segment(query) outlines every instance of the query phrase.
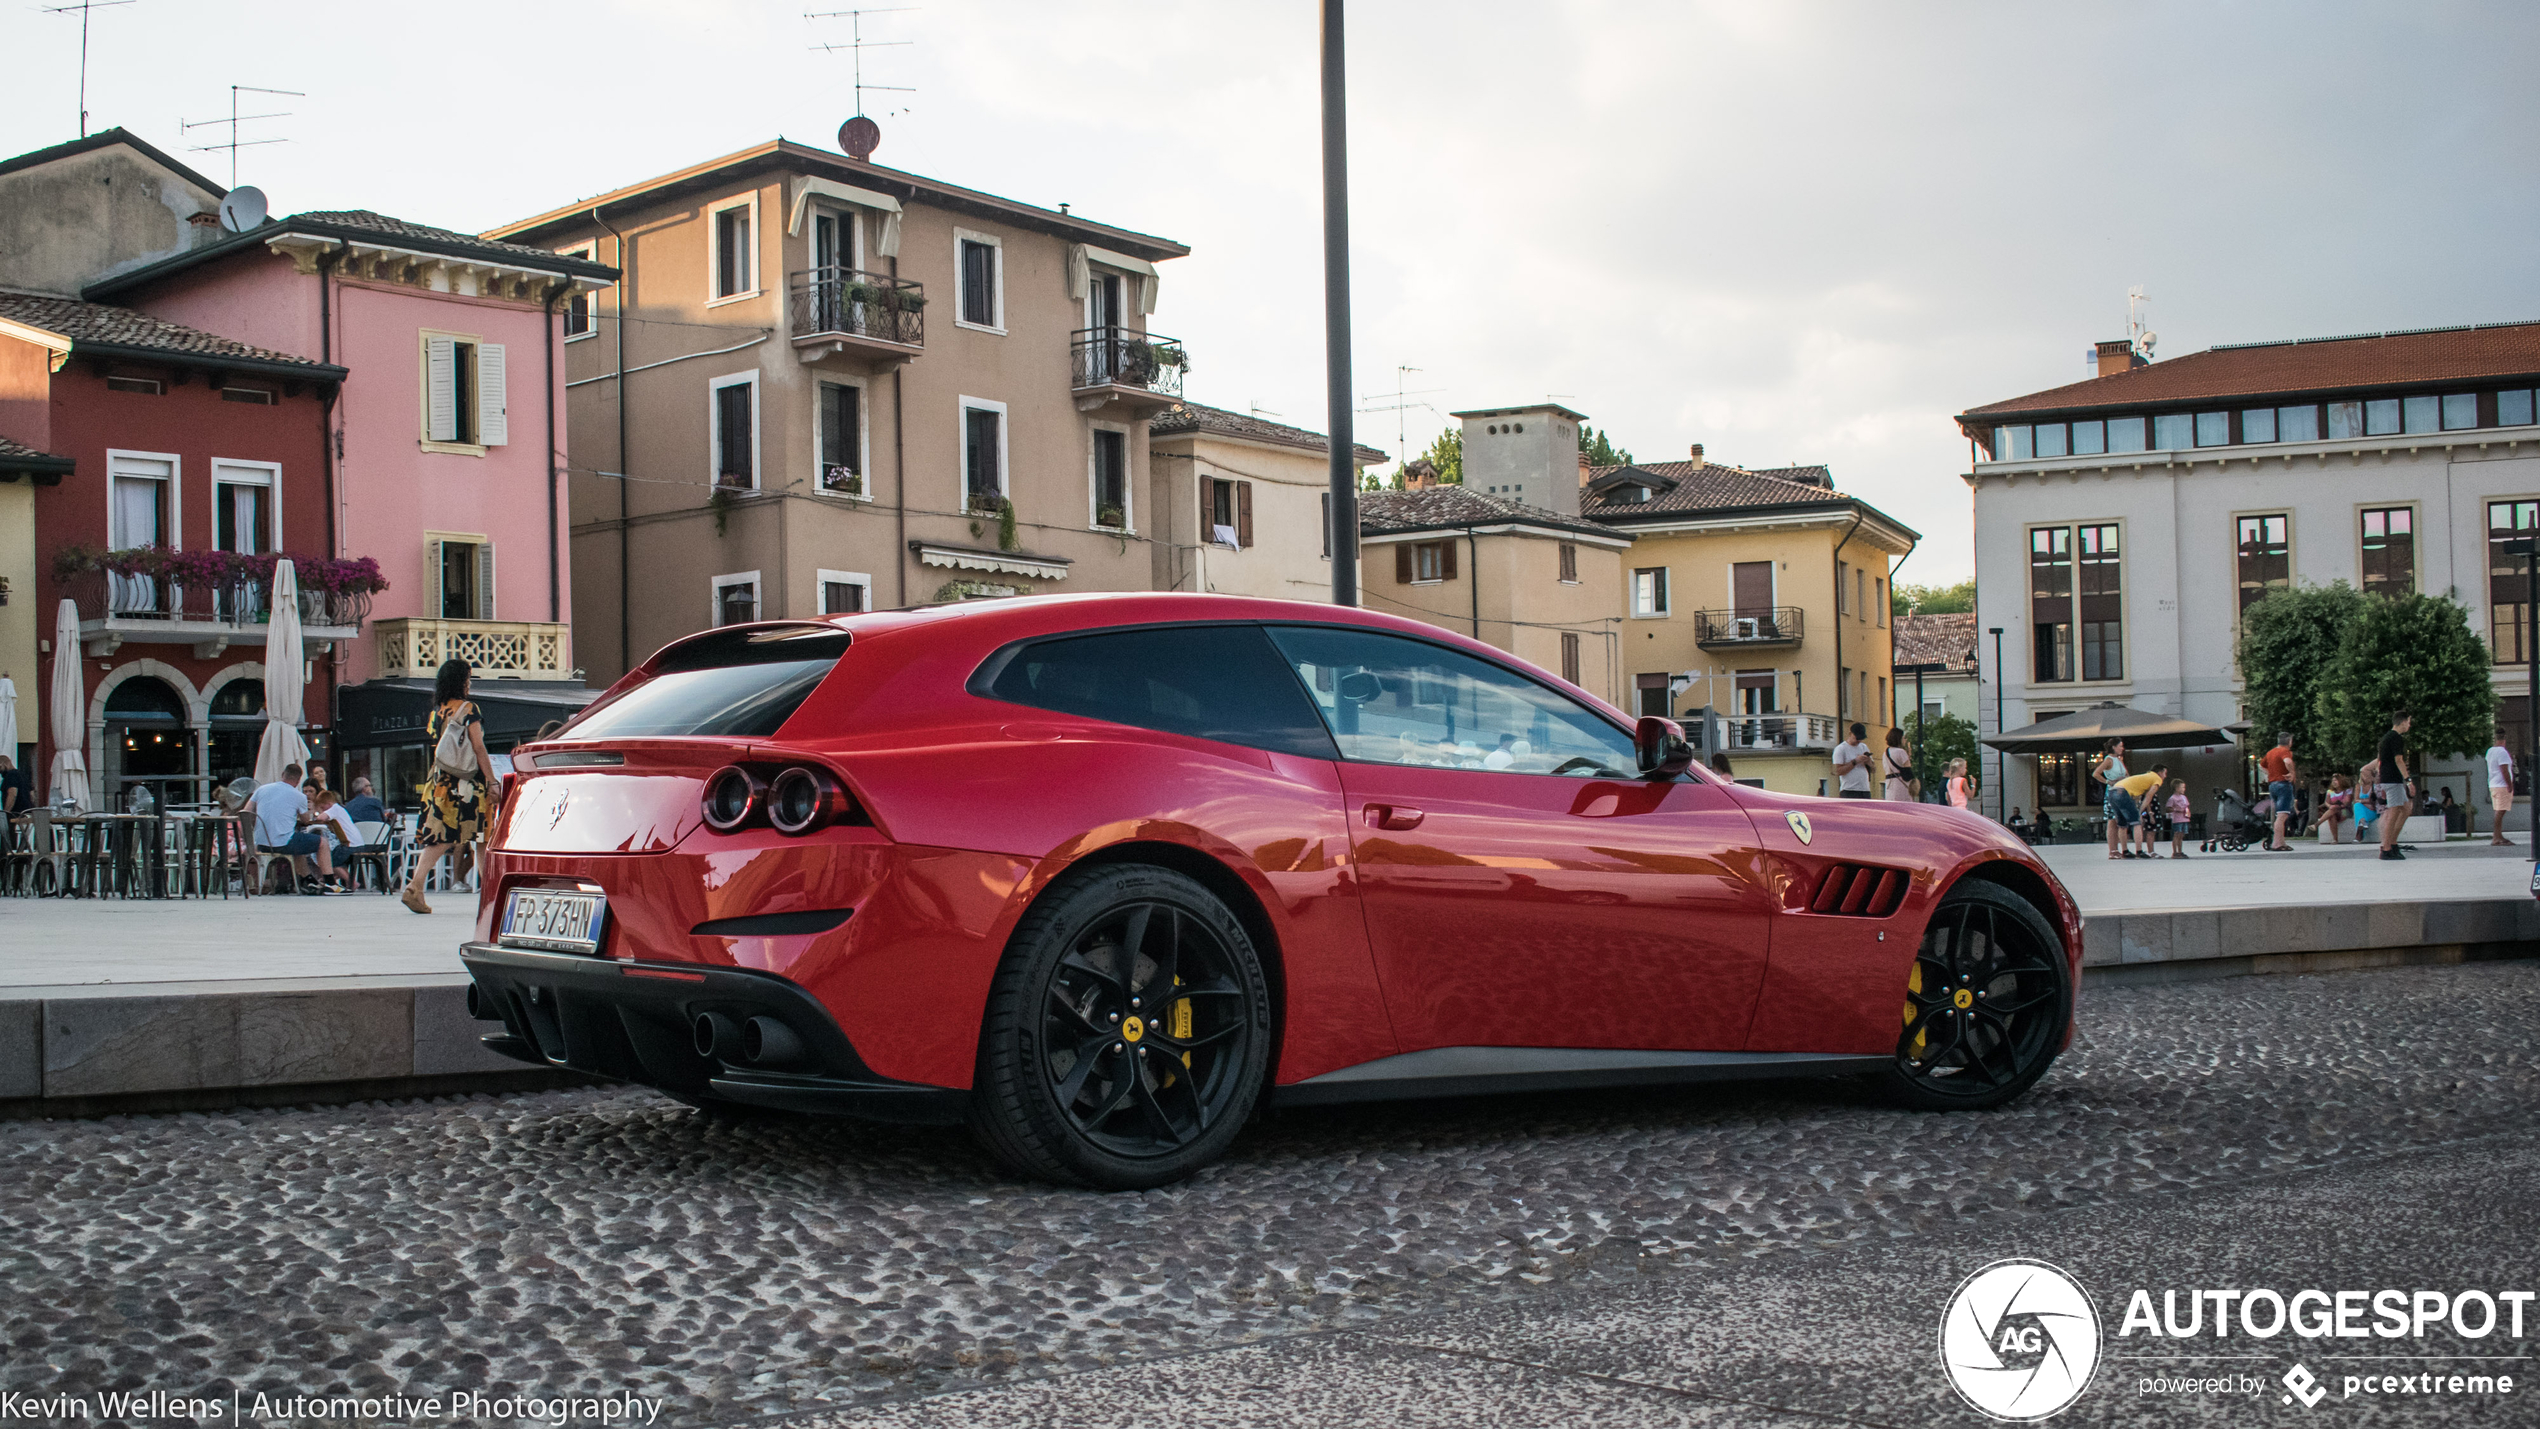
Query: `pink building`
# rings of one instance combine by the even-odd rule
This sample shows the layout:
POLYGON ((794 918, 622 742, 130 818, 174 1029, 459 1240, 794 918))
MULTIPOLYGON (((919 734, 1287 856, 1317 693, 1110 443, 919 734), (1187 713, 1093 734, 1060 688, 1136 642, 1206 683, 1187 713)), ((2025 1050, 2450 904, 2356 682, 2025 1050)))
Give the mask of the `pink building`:
POLYGON ((340 366, 349 373, 326 415, 325 545, 328 555, 375 558, 390 585, 373 600, 371 628, 343 653, 334 744, 352 774, 382 776, 381 794, 397 801, 422 760, 421 719, 434 667, 453 655, 476 665, 491 741, 504 748, 586 701, 571 644, 562 344, 589 326, 589 292, 610 285, 615 270, 586 260, 356 211, 297 214, 88 284, 81 294, 259 346, 340 366))

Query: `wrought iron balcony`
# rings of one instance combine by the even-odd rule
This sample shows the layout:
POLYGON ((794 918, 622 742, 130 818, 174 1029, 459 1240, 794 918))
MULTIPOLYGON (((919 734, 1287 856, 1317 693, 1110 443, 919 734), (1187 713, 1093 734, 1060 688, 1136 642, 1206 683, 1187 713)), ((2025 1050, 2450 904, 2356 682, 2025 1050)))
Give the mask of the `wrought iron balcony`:
POLYGON ((1704 610, 1695 612, 1695 635, 1697 645, 1707 649, 1794 646, 1802 642, 1804 609, 1792 605, 1726 610, 1704 610))
MULTIPOLYGON (((1715 715, 1720 735, 1718 749, 1729 752, 1747 751, 1756 753, 1831 750, 1839 741, 1840 720, 1833 716, 1803 713, 1742 715, 1720 713, 1715 715)), ((1688 737, 1698 751, 1710 753, 1701 721, 1697 716, 1686 723, 1688 737)))
MULTIPOLYGON (((92 568, 68 577, 62 590, 80 610, 83 642, 91 654, 109 654, 125 643, 193 645, 198 655, 210 659, 232 644, 262 641, 270 621, 270 578, 181 585, 165 575, 131 574, 92 568)), ((352 638, 369 615, 370 595, 363 593, 326 592, 304 588, 297 593, 303 639, 319 645, 352 638)))
POLYGON ((1114 326, 1079 330, 1073 334, 1071 349, 1072 385, 1079 409, 1088 411, 1117 401, 1139 414, 1162 410, 1179 401, 1188 364, 1186 350, 1179 340, 1126 327, 1114 326))
POLYGON ((842 354, 903 361, 923 350, 925 293, 921 283, 848 268, 834 266, 798 271, 790 276, 788 302, 790 332, 799 357, 807 363, 842 354))

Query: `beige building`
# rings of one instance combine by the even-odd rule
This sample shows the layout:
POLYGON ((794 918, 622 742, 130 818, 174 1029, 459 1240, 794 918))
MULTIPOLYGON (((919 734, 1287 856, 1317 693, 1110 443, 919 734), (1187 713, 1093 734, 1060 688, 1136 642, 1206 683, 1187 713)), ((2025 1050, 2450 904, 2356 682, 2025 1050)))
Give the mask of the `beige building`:
POLYGON ((51 627, 37 597, 36 485, 58 485, 74 463, 0 436, 0 677, 11 681, 15 694, 15 741, 0 744, 0 753, 29 769, 35 756, 40 715, 50 687, 51 662, 40 655, 39 640, 49 640, 51 627))
POLYGON ((486 236, 590 257, 621 270, 619 286, 567 310, 576 646, 594 684, 609 680, 672 638, 714 624, 1010 593, 1150 588, 1165 557, 1155 549, 1164 504, 1149 455, 1148 420, 1177 401, 1187 358, 1180 344, 1149 330, 1161 262, 1187 253, 1181 245, 780 139, 501 228, 486 236))
MULTIPOLYGON (((1917 533, 1858 499, 1838 492, 1824 466, 1752 470, 1709 462, 1696 444, 1688 461, 1578 469, 1582 516, 1596 526, 1637 538, 1624 562, 1622 662, 1633 712, 1697 716, 1706 705, 1722 716, 1719 745, 1741 777, 1785 793, 1832 793, 1836 787, 1828 753, 1852 720, 1878 727, 1892 712, 1889 572, 1920 540, 1917 533)), ((1872 744, 1883 743, 1884 728, 1873 728, 1872 744)))
POLYGON ((1628 706, 1620 635, 1624 561, 1634 542, 1629 535, 1504 496, 1477 491, 1469 484, 1362 493, 1360 498, 1362 594, 1364 608, 1419 619, 1496 646, 1613 703, 1628 706))
MULTIPOLYGON (((1330 593, 1330 545, 1327 533, 1329 438, 1320 433, 1187 401, 1150 420, 1155 520, 1153 536, 1155 590, 1225 593, 1267 598, 1327 601, 1330 593)), ((1385 452, 1361 444, 1353 454, 1361 467, 1386 461, 1385 452)))

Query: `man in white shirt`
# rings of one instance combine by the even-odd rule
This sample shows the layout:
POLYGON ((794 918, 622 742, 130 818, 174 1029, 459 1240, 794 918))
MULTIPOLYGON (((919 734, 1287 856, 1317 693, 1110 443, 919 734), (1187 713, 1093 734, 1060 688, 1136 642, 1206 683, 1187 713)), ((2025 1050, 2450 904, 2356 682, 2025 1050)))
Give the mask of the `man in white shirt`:
POLYGON ((2511 751, 2505 748, 2500 729, 2495 734, 2485 756, 2494 821, 2491 833, 2491 846, 2509 846, 2511 842, 2504 836, 2504 820, 2512 805, 2515 762, 2511 751))
POLYGON ((1506 769, 1515 763, 1515 739, 1513 735, 1502 733, 1498 738, 1496 747, 1482 758, 1483 767, 1490 769, 1506 769))
POLYGON ((300 787, 303 769, 297 764, 285 766, 280 780, 259 786, 246 804, 254 819, 256 844, 262 852, 290 855, 301 892, 323 892, 335 881, 325 838, 318 830, 301 828, 309 814, 308 800, 300 787), (307 875, 308 861, 313 857, 319 874, 314 878, 307 875))
POLYGON ((1867 799, 1871 797, 1870 767, 1875 754, 1866 741, 1868 732, 1865 724, 1856 721, 1850 727, 1851 739, 1837 745, 1832 752, 1833 766, 1839 778, 1838 797, 1850 799, 1867 799))

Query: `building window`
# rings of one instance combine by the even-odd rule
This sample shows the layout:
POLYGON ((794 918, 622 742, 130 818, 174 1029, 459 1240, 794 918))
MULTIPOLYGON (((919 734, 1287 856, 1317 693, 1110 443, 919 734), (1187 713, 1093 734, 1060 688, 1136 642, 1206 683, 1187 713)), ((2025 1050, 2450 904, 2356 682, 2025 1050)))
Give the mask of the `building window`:
POLYGON ((710 385, 711 450, 713 454, 713 486, 727 490, 749 490, 758 487, 756 427, 756 373, 751 372, 714 380, 710 385))
POLYGON ((2272 439, 2285 442, 2319 440, 2320 420, 2321 408, 2315 405, 2275 408, 2272 439))
POLYGON ((104 379, 108 390, 112 391, 148 395, 162 395, 163 387, 160 379, 110 375, 104 379))
POLYGON ((2194 416, 2186 413, 2157 414, 2152 418, 2153 434, 2152 449, 2164 451, 2190 449, 2194 444, 2194 416))
POLYGON ((280 471, 277 465, 216 460, 212 464, 214 492, 214 548, 244 554, 268 554, 280 549, 276 492, 280 471))
POLYGON ((2072 575, 2071 531, 2070 527, 2035 528, 2031 532, 2032 627, 2035 633, 2034 681, 2059 682, 2072 680, 2072 575))
MULTIPOLYGON (((2037 803, 2042 808, 2062 808, 2079 806, 2082 801, 2082 780, 2084 757, 2077 754, 2050 754, 2038 756, 2037 764, 2037 803)), ((2058 717, 2040 714, 2039 719, 2058 717)))
MULTIPOLYGON (((560 311, 562 334, 566 340, 589 336, 594 332, 594 301, 592 292, 578 284, 570 290, 560 311)), ((594 247, 589 244, 562 252, 559 256, 589 261, 594 258, 594 247)))
POLYGON ((2324 403, 2328 440, 2350 439, 2364 435, 2364 405, 2360 400, 2324 403))
POLYGON ((2439 410, 2440 400, 2436 395, 2411 395, 2401 399, 2403 431, 2408 434, 2432 433, 2441 429, 2439 410))
POLYGON ((2289 515, 2267 514, 2236 518, 2236 545, 2238 608, 2242 613, 2272 590, 2288 588, 2291 583, 2289 557, 2289 515))
POLYGON ((220 397, 222 401, 256 405, 277 405, 277 394, 270 389, 236 386, 225 386, 220 389, 220 397))
POLYGON ((1580 684, 1582 675, 1581 652, 1581 638, 1576 632, 1562 632, 1560 641, 1562 678, 1574 685, 1580 684))
MULTIPOLYGON (((1239 550, 1253 546, 1253 510, 1251 482, 1239 480, 1213 478, 1208 481, 1209 522, 1208 543, 1227 546, 1239 550)), ((1447 559, 1447 579, 1453 576, 1451 552, 1447 559)), ((1440 579, 1432 576, 1421 579, 1440 579)))
MULTIPOLYGON (((108 452, 110 479, 109 544, 118 550, 172 543, 167 536, 175 525, 179 458, 174 456, 108 452)), ((164 614, 168 609, 158 577, 110 572, 106 577, 109 614, 164 614)))
POLYGON ((1669 675, 1664 672, 1639 674, 1635 677, 1636 691, 1635 715, 1665 717, 1670 714, 1669 675))
POLYGON ((1839 720, 1850 717, 1852 711, 1851 702, 1852 672, 1850 667, 1838 666, 1837 677, 1837 716, 1839 720))
POLYGON ((1847 590, 1848 584, 1847 578, 1850 569, 1847 563, 1838 561, 1835 588, 1838 614, 1848 613, 1850 608, 1847 590))
POLYGON ((1854 568, 1852 572, 1853 578, 1853 611, 1865 621, 1869 618, 1867 604, 1866 572, 1864 568, 1854 568))
POLYGON ((1331 496, 1329 492, 1321 493, 1321 521, 1322 543, 1321 556, 1325 559, 1330 558, 1332 526, 1331 496))
POLYGON ((1002 301, 1002 244, 992 236, 956 229, 956 251, 959 286, 959 323, 964 326, 1000 332, 1004 329, 1002 301))
POLYGON ((861 417, 862 390, 856 386, 824 381, 818 385, 818 454, 819 489, 826 494, 860 498, 872 495, 864 475, 863 436, 861 417))
POLYGON ((2071 424, 2071 455, 2092 455, 2105 453, 2107 449, 2107 424, 2104 420, 2096 421, 2075 422, 2071 424))
POLYGON ((2364 415, 2364 435, 2369 436, 2398 434, 2402 432, 2402 401, 2396 398, 2367 400, 2363 403, 2364 415))
POLYGON ((424 381, 424 439, 427 443, 466 448, 507 444, 507 413, 506 348, 500 344, 484 343, 469 335, 428 332, 422 334, 424 381))
POLYGON ((2415 591, 2415 574, 2412 507, 2366 509, 2361 512, 2360 563, 2363 589, 2369 594, 2399 595, 2415 591))
POLYGON ((1448 581, 1457 579, 1457 553, 1453 540, 1440 540, 1396 545, 1396 571, 1398 584, 1414 584, 1448 581))
POLYGON ((712 301, 723 301, 748 296, 755 291, 754 217, 757 203, 754 196, 712 210, 711 216, 713 248, 712 301))
POLYGON ((827 616, 868 612, 871 608, 871 576, 864 573, 824 570, 816 572, 820 615, 827 616))
POLYGON ((2532 790, 2531 770, 2522 767, 2529 749, 2531 701, 2528 695, 2499 696, 2496 718, 2498 739, 2516 756, 2516 769, 2513 779, 2514 792, 2527 796, 2532 790))
POLYGON ((2140 417, 2108 418, 2107 425, 2107 453, 2112 454, 2140 453, 2146 450, 2145 420, 2140 417))
POLYGON ((1635 616, 1650 617, 1663 616, 1668 613, 1668 570, 1664 567, 1634 569, 1632 583, 1632 609, 1635 616))
POLYGON ((2060 457, 2066 455, 2067 428, 2064 423, 2038 425, 2033 430, 2033 450, 2036 457, 2042 458, 2060 457))
POLYGON ((1558 545, 1558 580, 1563 583, 1575 584, 1579 582, 1577 556, 1577 548, 1575 544, 1565 542, 1558 545))
POLYGON ((2535 419, 2534 389, 2517 389, 2498 392, 2496 400, 2498 426, 2532 425, 2535 419))
POLYGON ((453 620, 495 620, 495 544, 480 535, 428 536, 427 571, 435 585, 431 609, 441 618, 453 620))
POLYGON ((2031 531, 2031 595, 2034 636, 2033 677, 2036 682, 2107 681, 2123 679, 2122 562, 2119 527, 2114 523, 2036 528, 2031 531))
POLYGON ((2033 430, 2029 425, 1996 427, 1992 458, 1997 461, 2031 460, 2033 453, 2033 430))
POLYGON ((2478 425, 2478 396, 2473 393, 2444 395, 2441 399, 2441 428, 2446 430, 2475 429, 2478 425))
POLYGON ((1007 493, 1007 457, 1003 405, 964 397, 962 408, 964 490, 966 510, 986 510, 992 508, 991 498, 1002 499, 1007 493))
POLYGON ((1091 476, 1092 525, 1100 528, 1126 531, 1130 526, 1128 456, 1127 438, 1125 432, 1097 427, 1092 433, 1091 476))
POLYGON ((2508 549, 2517 540, 2540 538, 2540 500, 2508 500, 2488 503, 2491 640, 2491 658, 2500 665, 2522 665, 2529 661, 2526 557, 2508 549))
POLYGON ((2270 443, 2276 440, 2276 411, 2272 407, 2244 410, 2240 416, 2242 438, 2244 442, 2255 444, 2270 443))
POLYGON ((714 577, 711 583, 712 599, 712 624, 722 626, 753 622, 760 618, 760 577, 757 571, 714 577))

